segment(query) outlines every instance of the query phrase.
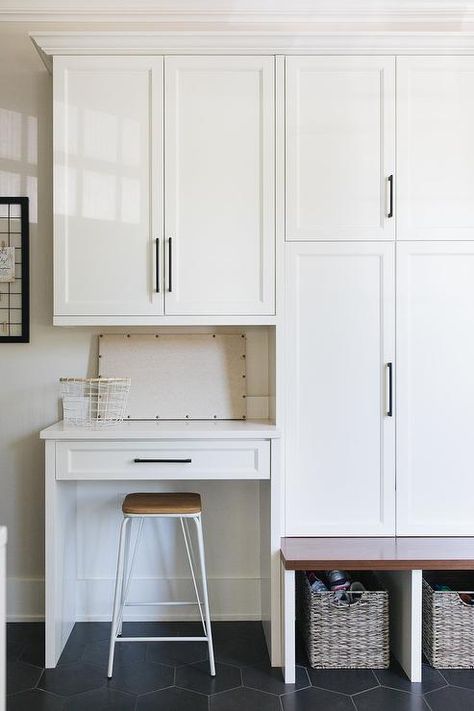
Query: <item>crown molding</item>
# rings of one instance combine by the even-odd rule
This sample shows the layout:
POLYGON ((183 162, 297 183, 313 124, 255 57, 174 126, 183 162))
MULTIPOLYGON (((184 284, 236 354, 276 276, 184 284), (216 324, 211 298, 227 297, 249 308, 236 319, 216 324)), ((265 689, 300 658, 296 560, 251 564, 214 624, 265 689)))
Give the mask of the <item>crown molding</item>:
POLYGON ((181 0, 71 0, 3 0, 0 9, 0 21, 55 22, 106 22, 111 23, 150 22, 182 29, 197 29, 201 25, 254 27, 262 29, 266 26, 285 26, 289 33, 293 26, 309 24, 313 27, 343 23, 348 30, 352 25, 380 25, 380 29, 390 30, 402 26, 410 26, 412 30, 422 30, 432 25, 447 30, 461 29, 467 24, 474 24, 474 0, 455 3, 445 0, 314 0, 181 0))
POLYGON ((52 57, 60 55, 102 55, 113 54, 120 55, 187 54, 203 52, 218 54, 339 54, 343 53, 366 54, 474 54, 474 30, 461 32, 375 31, 332 31, 322 32, 306 28, 292 33, 282 30, 253 31, 245 30, 202 31, 120 32, 30 32, 30 37, 46 65, 51 71, 52 57))

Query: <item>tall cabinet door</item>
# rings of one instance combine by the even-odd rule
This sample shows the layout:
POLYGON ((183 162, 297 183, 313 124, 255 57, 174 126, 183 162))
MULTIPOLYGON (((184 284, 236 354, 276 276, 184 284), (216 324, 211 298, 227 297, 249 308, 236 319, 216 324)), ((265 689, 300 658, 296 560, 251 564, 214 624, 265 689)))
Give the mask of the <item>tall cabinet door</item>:
POLYGON ((167 314, 273 314, 274 310, 274 63, 273 57, 213 56, 167 57, 165 63, 165 198, 167 291, 165 308, 167 314))
POLYGON ((394 350, 394 244, 375 242, 371 243, 314 243, 288 245, 286 285, 287 291, 285 380, 286 384, 286 535, 393 535, 395 526, 394 435, 394 408, 392 383, 394 350))
POLYGON ((474 531, 473 503, 474 499, 474 377, 473 373, 474 355, 474 242, 418 242, 398 243, 397 250, 397 359, 398 365, 397 392, 397 533, 404 535, 472 535, 474 531))
POLYGON ((162 58, 142 57, 54 57, 54 126, 55 316, 116 316, 131 315, 152 316, 163 313, 163 294, 157 269, 159 261, 156 239, 162 238, 162 58))
POLYGON ((286 233, 287 240, 340 239, 385 239, 394 236, 394 199, 395 105, 395 59, 391 57, 313 57, 287 57, 286 62, 286 174, 287 196, 286 233))
POLYGON ((474 56, 425 57, 402 57, 397 59, 397 122, 398 128, 397 155, 398 177, 398 239, 454 240, 474 239, 474 212, 473 208, 474 178, 474 56))

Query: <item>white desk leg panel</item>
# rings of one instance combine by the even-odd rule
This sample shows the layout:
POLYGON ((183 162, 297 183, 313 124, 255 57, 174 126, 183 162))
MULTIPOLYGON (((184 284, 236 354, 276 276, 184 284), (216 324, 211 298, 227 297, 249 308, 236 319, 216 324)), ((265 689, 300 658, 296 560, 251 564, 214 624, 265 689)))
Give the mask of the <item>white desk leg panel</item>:
POLYGON ((46 441, 45 458, 45 664, 47 668, 55 667, 75 623, 76 563, 76 482, 56 481, 55 441, 46 441))
POLYGON ((273 440, 271 444, 271 481, 260 481, 260 523, 261 593, 262 622, 266 639, 272 666, 281 668, 281 630, 280 573, 281 514, 280 467, 280 440, 273 440))
POLYGON ((401 665, 411 682, 421 682, 422 670, 422 570, 412 570, 410 571, 394 571, 377 573, 390 593, 390 632, 391 650, 401 665))
POLYGON ((295 572, 286 570, 281 563, 282 599, 282 612, 283 618, 282 622, 283 656, 283 670, 285 683, 295 683, 295 676, 296 672, 295 665, 295 572))

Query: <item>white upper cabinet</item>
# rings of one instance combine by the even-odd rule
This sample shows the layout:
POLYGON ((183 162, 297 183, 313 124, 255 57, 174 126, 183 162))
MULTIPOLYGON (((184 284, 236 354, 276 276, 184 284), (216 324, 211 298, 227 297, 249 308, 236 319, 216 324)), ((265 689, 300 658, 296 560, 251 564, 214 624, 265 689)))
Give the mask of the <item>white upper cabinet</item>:
POLYGON ((472 535, 474 530, 473 510, 474 492, 474 379, 473 374, 474 352, 474 241, 419 242, 398 243, 397 280, 397 391, 397 532, 401 535, 472 535))
POLYGON ((287 240, 348 239, 389 239, 394 237, 394 211, 395 95, 395 59, 391 57, 327 57, 313 56, 309 57, 287 57, 286 62, 286 236, 287 240))
POLYGON ((167 242, 167 275, 166 314, 274 314, 274 57, 203 56, 199 57, 165 57, 165 234, 167 242))
POLYGON ((394 243, 343 243, 287 244, 285 364, 286 500, 286 535, 393 535, 395 526, 395 436, 393 391, 392 387, 395 327, 394 243))
POLYGON ((397 59, 397 114, 398 136, 397 148, 398 188, 398 239, 456 240, 474 239, 474 211, 473 206, 474 182, 474 56, 441 57, 425 57, 403 57, 397 59))
POLYGON ((54 141, 55 323, 127 324, 166 323, 166 317, 175 317, 175 322, 211 317, 262 321, 275 314, 274 57, 235 56, 135 57, 59 57, 54 59, 54 141))
POLYGON ((54 214, 55 316, 105 317, 142 315, 151 316, 163 313, 163 291, 158 292, 154 239, 162 236, 162 58, 114 57, 55 57, 54 62, 54 214))

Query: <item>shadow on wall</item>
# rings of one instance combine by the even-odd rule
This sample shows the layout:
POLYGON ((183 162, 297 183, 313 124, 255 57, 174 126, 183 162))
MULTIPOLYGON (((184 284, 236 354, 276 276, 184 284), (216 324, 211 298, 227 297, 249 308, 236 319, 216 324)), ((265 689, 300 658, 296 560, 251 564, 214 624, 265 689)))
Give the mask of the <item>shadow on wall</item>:
POLYGON ((30 221, 35 224, 38 220, 37 198, 38 188, 38 120, 36 116, 26 115, 16 111, 0 107, 0 196, 28 196, 30 200, 30 221))

